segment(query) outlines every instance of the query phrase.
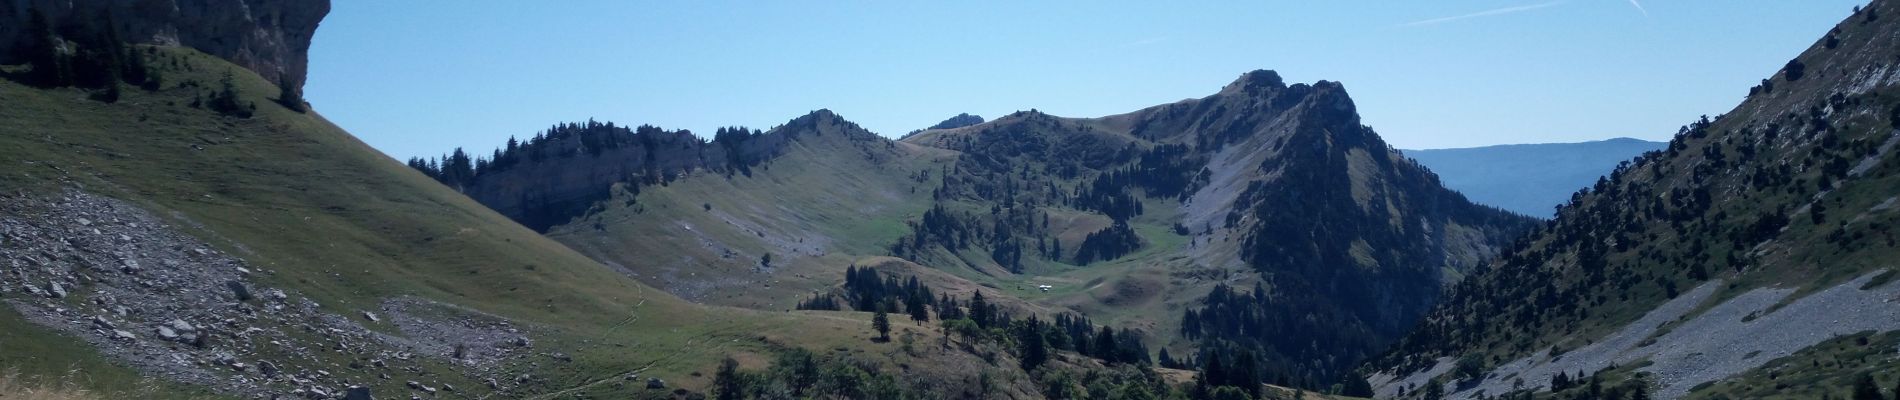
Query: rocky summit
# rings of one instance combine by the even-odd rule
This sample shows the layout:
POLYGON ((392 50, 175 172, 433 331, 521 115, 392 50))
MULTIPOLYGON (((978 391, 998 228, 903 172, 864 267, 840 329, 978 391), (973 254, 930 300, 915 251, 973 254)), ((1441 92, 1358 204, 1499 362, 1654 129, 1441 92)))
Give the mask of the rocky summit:
POLYGON ((456 4, 452 8, 406 2, 338 4, 336 53, 377 57, 318 61, 314 85, 336 123, 301 95, 326 0, 0 0, 0 399, 1109 399, 1132 400, 1512 400, 1785 399, 1900 400, 1900 2, 1838 7, 1844 18, 1784 63, 1736 67, 1771 49, 1748 43, 1816 15, 1806 4, 1547 3, 1485 11, 1419 3, 1374 14, 1331 8, 1387 27, 1360 35, 1365 21, 1276 21, 1258 14, 1285 5, 1096 7, 1086 15, 811 4, 728 13, 715 4, 456 4), (1775 70, 1753 85, 1734 110, 1687 120, 1667 142, 1629 140, 1424 151, 1394 145, 1516 139, 1524 131, 1641 126, 1632 108, 1693 102, 1701 94, 1640 84, 1647 78, 1691 86, 1741 69, 1775 70), (1443 54, 1417 51, 1400 37, 1485 44, 1425 79, 1371 80, 1362 69, 1328 70, 1342 54, 1377 54, 1396 66, 1443 54), (1710 20, 1773 13, 1744 32, 1651 37, 1642 49, 1692 46, 1709 59, 1692 74, 1612 43, 1624 33, 1657 27, 1710 33, 1710 20), (1274 42, 1271 56, 1303 60, 1287 75, 1271 70, 1162 80, 1148 64, 1259 57, 1255 43, 1297 32, 1317 42, 1274 42), (1523 56, 1512 40, 1537 40, 1539 64, 1498 74, 1484 54, 1523 56), (1109 115, 1059 115, 1084 104, 1155 104, 1109 115), (1522 79, 1552 70, 1589 78, 1588 91, 1573 81, 1522 79), (1234 51, 1182 51, 1185 40, 1219 40, 1234 51), (1200 86, 1200 96, 1169 102, 1155 93, 1200 86), (701 117, 783 122, 703 127, 701 117), (1548 109, 1487 94, 1532 92, 1548 109), (1094 31, 1095 16, 1138 17, 1094 31), (1171 33, 1146 40, 1121 35, 1155 27, 1171 33), (1630 55, 1607 64, 1569 53, 1630 55), (647 120, 573 119, 575 111, 647 120), (1016 108, 1017 97, 1056 104, 1016 108))
POLYGON ((308 52, 320 21, 330 12, 330 0, 149 0, 103 1, 7 0, 0 7, 0 63, 18 63, 21 45, 29 40, 32 14, 38 12, 67 37, 77 38, 113 28, 128 42, 188 47, 223 58, 244 67, 273 82, 284 81, 300 88, 305 81, 308 67, 308 52))

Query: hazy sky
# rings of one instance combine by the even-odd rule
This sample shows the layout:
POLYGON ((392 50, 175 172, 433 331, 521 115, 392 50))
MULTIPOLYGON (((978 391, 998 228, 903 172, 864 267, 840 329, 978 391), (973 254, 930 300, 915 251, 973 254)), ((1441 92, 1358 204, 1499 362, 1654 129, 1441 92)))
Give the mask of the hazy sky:
POLYGON ((1067 117, 1103 116, 1212 93, 1247 70, 1274 69, 1290 82, 1343 81, 1367 123, 1400 148, 1438 148, 1510 143, 1577 141, 1623 136, 1662 140, 1698 115, 1727 112, 1755 85, 1849 14, 1859 0, 1257 1, 1234 2, 1108 1, 971 2, 967 1, 427 1, 337 0, 314 37, 307 97, 326 116, 391 156, 437 155, 459 146, 485 153, 512 135, 526 138, 556 122, 592 119, 694 130, 705 135, 718 126, 739 125, 764 129, 819 108, 826 108, 892 138, 964 111, 990 118, 1032 108, 1067 117))

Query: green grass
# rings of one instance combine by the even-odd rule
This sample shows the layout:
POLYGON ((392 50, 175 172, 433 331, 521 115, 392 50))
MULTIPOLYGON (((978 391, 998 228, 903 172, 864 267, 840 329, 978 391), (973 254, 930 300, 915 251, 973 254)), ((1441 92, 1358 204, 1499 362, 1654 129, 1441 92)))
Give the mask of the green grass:
POLYGON ((620 192, 604 210, 550 230, 547 235, 597 260, 626 267, 650 285, 672 288, 696 302, 783 311, 814 291, 840 283, 845 267, 861 256, 885 255, 887 246, 911 230, 904 222, 925 212, 934 177, 919 183, 909 178, 914 171, 933 169, 939 160, 926 149, 866 147, 893 162, 879 163, 863 159, 858 144, 836 133, 801 136, 787 147, 783 155, 752 169, 752 175, 707 173, 693 174, 664 185, 642 187, 637 197, 620 192), (772 254, 774 273, 759 272, 761 255, 772 254), (680 282, 708 283, 701 287, 680 282))
MULTIPOLYGON (((189 50, 163 49, 167 85, 156 93, 130 89, 116 105, 93 102, 74 89, 38 89, 0 81, 0 162, 0 186, 11 192, 49 194, 70 188, 127 200, 172 220, 174 225, 263 270, 263 285, 284 288, 319 301, 327 311, 347 316, 378 307, 385 298, 410 296, 467 307, 511 319, 537 335, 537 350, 568 353, 572 363, 530 358, 538 367, 514 366, 548 380, 530 391, 557 391, 637 370, 693 387, 690 372, 705 370, 727 352, 770 347, 759 336, 780 337, 784 345, 823 347, 844 343, 835 336, 811 332, 858 327, 846 321, 694 305, 656 290, 516 224, 365 145, 314 113, 297 114, 274 104, 275 86, 224 61, 189 50), (257 104, 257 116, 246 119, 226 117, 188 105, 227 70, 235 74, 244 101, 257 104)), ((2 319, 0 366, 44 378, 78 363, 87 374, 99 376, 88 384, 100 390, 121 390, 135 374, 82 351, 80 341, 38 331, 9 316, 2 319)), ((378 383, 379 392, 401 393, 400 384, 365 377, 353 380, 378 383)), ((602 389, 622 395, 649 395, 642 388, 602 389)), ((449 376, 445 366, 425 363, 426 373, 449 376)))
POLYGON ((205 399, 221 397, 200 389, 146 378, 137 371, 109 362, 86 343, 27 321, 11 307, 0 307, 0 373, 17 373, 26 378, 24 384, 56 386, 63 384, 73 384, 108 398, 188 399, 205 399))
POLYGON ((1685 399, 1697 400, 1714 399, 1815 399, 1825 395, 1837 398, 1848 398, 1849 389, 1859 374, 1871 374, 1884 393, 1890 393, 1900 380, 1900 353, 1895 353, 1900 344, 1900 332, 1889 332, 1881 334, 1862 333, 1834 338, 1786 357, 1774 360, 1748 373, 1697 387, 1685 399))

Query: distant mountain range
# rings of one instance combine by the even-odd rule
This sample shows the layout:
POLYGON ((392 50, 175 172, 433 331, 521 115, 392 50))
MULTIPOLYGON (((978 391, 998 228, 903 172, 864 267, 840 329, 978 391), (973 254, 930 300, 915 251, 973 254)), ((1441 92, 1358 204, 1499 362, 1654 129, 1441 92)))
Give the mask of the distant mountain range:
MULTIPOLYGON (((880 266, 881 273, 916 276, 933 289, 989 287, 990 301, 1027 305, 1008 312, 1020 316, 1072 314, 1110 326, 1137 327, 1126 339, 1174 351, 1187 366, 1212 349, 1254 354, 1268 383, 1325 387, 1406 331, 1448 285, 1534 225, 1535 220, 1471 203, 1446 188, 1363 125, 1344 86, 1336 82, 1286 84, 1275 71, 1249 71, 1213 95, 1097 118, 1059 117, 1031 109, 988 120, 967 113, 891 142, 825 109, 763 131, 728 127, 702 142, 683 132, 597 123, 563 125, 485 158, 410 162, 493 209, 647 283, 694 302, 773 310, 858 296, 838 289, 838 274, 851 266, 880 266)), ((978 325, 1004 325, 978 317, 978 325)))
MULTIPOLYGON (((1900 348, 1900 286, 1892 283, 1900 253, 1895 232, 1900 183, 1900 72, 1891 67, 1900 54, 1892 39, 1900 29, 1900 3, 1882 0, 1858 9, 1748 92, 1748 97, 1728 113, 1689 119, 1666 147, 1611 169, 1607 176, 1555 209, 1555 218, 1450 289, 1439 305, 1405 339, 1366 366, 1379 399, 1441 399, 1518 398, 1512 393, 1549 392, 1552 399, 1710 399, 1821 398, 1884 399, 1900 376, 1894 349, 1900 348)), ((1564 160, 1554 156, 1544 164, 1517 164, 1520 169, 1556 169, 1564 160)))
POLYGON ((1463 193, 1472 201, 1539 218, 1551 218, 1555 206, 1565 201, 1578 190, 1593 184, 1597 179, 1612 171, 1620 162, 1627 161, 1645 152, 1664 149, 1668 144, 1629 138, 1616 138, 1607 140, 1576 143, 1515 144, 1465 148, 1414 150, 1403 150, 1405 154, 1437 173, 1445 186, 1463 193))
POLYGON ((1879 0, 1855 12, 1759 85, 1730 113, 1691 120, 1667 144, 1634 140, 1397 151, 1363 122, 1341 82, 1286 83, 1275 71, 1255 70, 1208 95, 1097 118, 1062 117, 1030 109, 987 120, 967 113, 894 141, 822 108, 766 129, 722 127, 707 137, 681 130, 593 121, 560 124, 495 149, 399 163, 333 125, 298 95, 308 38, 329 2, 175 0, 148 2, 13 0, 0 14, 1 45, 0 90, 0 372, 0 396, 47 387, 75 393, 45 398, 851 398, 1276 400, 1613 399, 1882 399, 1900 379, 1900 232, 1900 47, 1900 2, 1879 0))

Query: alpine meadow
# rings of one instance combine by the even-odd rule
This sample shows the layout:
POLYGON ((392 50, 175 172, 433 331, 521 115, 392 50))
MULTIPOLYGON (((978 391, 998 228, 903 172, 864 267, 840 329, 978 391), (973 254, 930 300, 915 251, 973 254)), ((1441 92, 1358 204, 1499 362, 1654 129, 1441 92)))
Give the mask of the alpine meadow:
POLYGON ((0 399, 745 399, 1480 400, 1900 399, 1900 22, 1900 3, 1648 4, 1637 1, 1375 5, 1309 4, 804 4, 573 2, 539 4, 265 0, 0 0, 0 399), (1793 57, 1761 66, 1672 54, 1681 64, 1639 58, 1644 46, 1689 46, 1742 59, 1793 57), (1569 55, 1612 63, 1591 75, 1554 80, 1569 55), (1651 126, 1647 112, 1702 109, 1673 117, 1670 127, 1651 126), (1579 32, 1638 31, 1649 44, 1579 32), (1216 76, 1173 77, 1241 64, 1216 76))

